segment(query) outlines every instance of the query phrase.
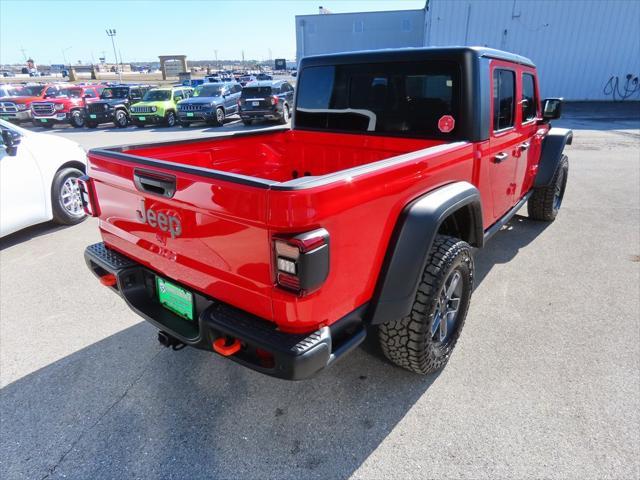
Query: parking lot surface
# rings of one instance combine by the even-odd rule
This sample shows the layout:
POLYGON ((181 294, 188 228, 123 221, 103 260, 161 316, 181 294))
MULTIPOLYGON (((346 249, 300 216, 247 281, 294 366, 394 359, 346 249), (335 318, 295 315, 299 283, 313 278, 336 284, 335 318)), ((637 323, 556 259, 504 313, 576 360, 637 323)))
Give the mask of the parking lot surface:
MULTIPOLYGON (((158 345, 155 330, 128 309, 120 298, 100 285, 83 263, 84 246, 100 240, 94 219, 67 229, 44 223, 0 241, 0 413, 0 471, 3 479, 89 478, 336 478, 638 478, 640 474, 640 124, 637 107, 586 107, 571 108, 557 125, 575 128, 574 144, 566 149, 570 159, 569 183, 559 218, 551 225, 527 220, 525 209, 476 256, 477 286, 464 330, 449 365, 438 375, 424 378, 396 368, 380 357, 374 344, 366 345, 311 381, 292 383, 266 377, 215 355, 191 349, 174 352, 158 345)), ((88 147, 182 138, 247 129, 236 121, 220 129, 56 129, 53 134, 70 137, 88 147)))

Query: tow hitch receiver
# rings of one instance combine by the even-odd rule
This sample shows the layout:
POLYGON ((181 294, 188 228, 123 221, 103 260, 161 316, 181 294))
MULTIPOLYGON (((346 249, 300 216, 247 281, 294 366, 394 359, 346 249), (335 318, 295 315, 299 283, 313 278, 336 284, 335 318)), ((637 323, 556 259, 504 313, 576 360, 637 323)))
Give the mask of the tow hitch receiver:
POLYGON ((218 353, 223 356, 232 356, 240 350, 241 346, 241 342, 237 339, 229 340, 224 337, 220 337, 213 342, 213 349, 218 353))
POLYGON ((115 286, 117 283, 116 275, 109 273, 99 277, 99 278, 102 285, 110 287, 115 286))

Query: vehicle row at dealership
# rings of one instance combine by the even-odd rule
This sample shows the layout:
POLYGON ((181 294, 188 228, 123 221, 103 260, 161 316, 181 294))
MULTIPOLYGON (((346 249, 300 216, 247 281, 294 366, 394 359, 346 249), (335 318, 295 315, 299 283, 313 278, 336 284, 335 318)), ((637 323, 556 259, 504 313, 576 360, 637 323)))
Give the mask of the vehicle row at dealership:
POLYGON ((51 128, 58 124, 69 124, 75 128, 95 128, 100 124, 113 123, 115 127, 122 128, 132 124, 142 128, 147 125, 174 126, 178 124, 187 127, 200 121, 213 126, 221 126, 229 116, 239 116, 246 126, 257 120, 266 120, 287 123, 293 106, 294 88, 287 80, 275 80, 265 74, 264 79, 253 76, 241 77, 238 82, 233 78, 209 77, 195 87, 188 85, 158 86, 143 84, 83 84, 75 85, 66 83, 34 84, 14 86, 3 86, 0 99, 0 118, 14 123, 31 122, 36 126, 51 128))

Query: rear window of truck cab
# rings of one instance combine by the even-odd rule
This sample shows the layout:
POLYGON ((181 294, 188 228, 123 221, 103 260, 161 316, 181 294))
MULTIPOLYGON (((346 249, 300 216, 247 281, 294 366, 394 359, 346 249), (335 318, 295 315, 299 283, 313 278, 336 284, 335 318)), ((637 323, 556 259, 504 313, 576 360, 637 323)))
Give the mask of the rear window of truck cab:
POLYGON ((348 132, 360 132, 417 137, 455 137, 455 121, 460 109, 460 67, 454 62, 391 62, 307 67, 301 73, 296 110, 296 128, 329 130, 348 132), (443 117, 452 119, 454 127, 442 129, 440 121, 443 117))

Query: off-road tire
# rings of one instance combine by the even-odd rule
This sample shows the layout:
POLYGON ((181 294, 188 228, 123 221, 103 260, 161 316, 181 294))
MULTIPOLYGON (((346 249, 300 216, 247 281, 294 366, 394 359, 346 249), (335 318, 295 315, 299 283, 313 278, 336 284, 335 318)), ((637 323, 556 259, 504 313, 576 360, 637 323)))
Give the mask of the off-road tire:
POLYGON ((81 110, 75 110, 70 113, 69 124, 74 128, 82 128, 85 124, 85 120, 83 114, 81 110))
POLYGON ((555 220, 563 199, 566 187, 568 175, 568 157, 563 155, 550 184, 544 187, 534 189, 533 193, 529 199, 527 206, 529 219, 551 222, 555 220))
POLYGON ((121 109, 119 109, 114 113, 114 117, 113 124, 118 128, 125 128, 129 125, 129 120, 125 111, 121 109))
POLYGON ((75 216, 64 208, 61 192, 63 185, 68 178, 78 178, 84 175, 83 172, 75 168, 64 168, 56 173, 53 180, 51 190, 52 211, 54 222, 63 225, 73 225, 81 222, 87 217, 83 212, 75 216))
MULTIPOLYGON (((443 235, 437 235, 432 246, 416 295, 411 312, 407 317, 381 324, 378 329, 379 341, 384 355, 398 366, 419 374, 429 374, 444 368, 456 344, 465 321, 473 288, 474 264, 471 247, 465 242, 457 238, 443 235), (451 334, 441 342, 433 336, 431 328, 440 304, 440 296, 445 284, 455 272, 459 272, 462 284, 458 307, 451 334)), ((435 337, 441 332, 438 328, 435 337)))

